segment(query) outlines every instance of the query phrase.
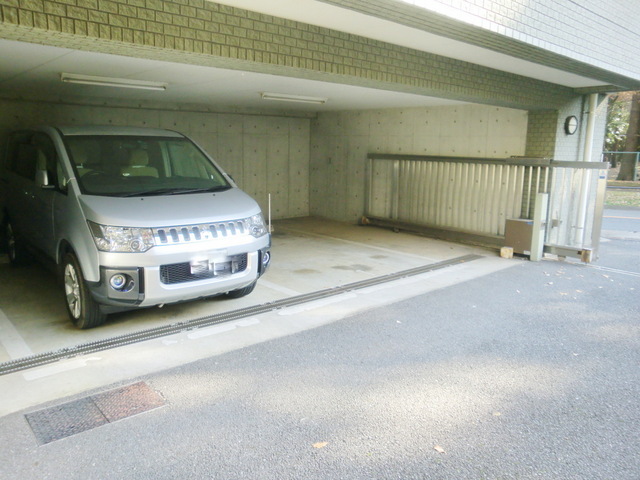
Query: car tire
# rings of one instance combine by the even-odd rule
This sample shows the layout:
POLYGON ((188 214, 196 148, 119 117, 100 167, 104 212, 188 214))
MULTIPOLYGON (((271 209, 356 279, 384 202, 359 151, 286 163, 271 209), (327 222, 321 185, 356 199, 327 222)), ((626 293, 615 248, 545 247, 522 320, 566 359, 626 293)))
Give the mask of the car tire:
POLYGON ((96 327, 102 325, 106 320, 106 315, 101 311, 98 303, 93 299, 84 279, 78 260, 74 254, 69 253, 64 256, 63 271, 63 279, 65 295, 65 302, 69 316, 74 325, 80 329, 87 329, 96 327))
POLYGON ((226 293, 226 297, 231 299, 240 298, 249 295, 254 289, 257 283, 258 282, 253 282, 253 283, 243 288, 231 291, 226 293))
POLYGON ((5 234, 7 254, 11 265, 16 266, 24 265, 27 261, 27 253, 19 237, 16 233, 10 221, 8 221, 5 226, 5 234))

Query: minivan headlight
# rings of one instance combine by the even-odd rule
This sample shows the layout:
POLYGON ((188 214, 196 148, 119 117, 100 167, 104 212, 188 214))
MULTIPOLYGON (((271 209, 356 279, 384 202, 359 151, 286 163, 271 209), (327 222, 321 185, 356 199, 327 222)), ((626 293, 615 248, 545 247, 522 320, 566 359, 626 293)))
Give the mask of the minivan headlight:
POLYGON ((249 233, 256 238, 258 238, 268 233, 268 231, 264 220, 262 214, 258 214, 253 216, 246 219, 246 221, 249 233))
POLYGON ((121 252, 138 253, 147 251, 154 246, 154 240, 152 230, 148 228, 125 227, 104 225, 88 222, 91 231, 98 250, 108 252, 121 252))

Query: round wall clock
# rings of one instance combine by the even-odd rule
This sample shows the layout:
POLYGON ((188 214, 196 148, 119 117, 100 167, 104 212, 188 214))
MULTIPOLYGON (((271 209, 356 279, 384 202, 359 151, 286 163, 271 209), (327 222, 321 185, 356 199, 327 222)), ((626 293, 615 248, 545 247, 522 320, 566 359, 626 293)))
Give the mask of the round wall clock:
POLYGON ((578 127, 578 120, 576 116, 568 116, 565 120, 564 126, 564 130, 567 135, 572 135, 577 131, 578 127))

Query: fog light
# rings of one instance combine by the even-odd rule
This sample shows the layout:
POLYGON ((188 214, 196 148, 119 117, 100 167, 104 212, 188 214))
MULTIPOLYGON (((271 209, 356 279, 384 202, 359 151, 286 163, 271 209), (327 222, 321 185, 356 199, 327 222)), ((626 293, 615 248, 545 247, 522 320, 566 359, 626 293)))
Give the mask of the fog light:
POLYGON ((267 267, 270 261, 270 252, 268 251, 264 251, 262 254, 262 263, 264 270, 267 267))
POLYGON ((134 282, 132 278, 125 274, 117 273, 110 277, 109 282, 112 288, 117 291, 124 292, 128 292, 132 290, 134 286, 134 282))
POLYGON ((270 251, 266 250, 262 250, 264 251, 260 251, 259 258, 260 258, 258 267, 259 273, 258 271, 259 275, 261 275, 265 273, 270 263, 270 257, 271 259, 270 251))
POLYGON ((110 279, 110 286, 116 290, 121 290, 126 284, 126 279, 125 275, 121 274, 114 274, 110 279))

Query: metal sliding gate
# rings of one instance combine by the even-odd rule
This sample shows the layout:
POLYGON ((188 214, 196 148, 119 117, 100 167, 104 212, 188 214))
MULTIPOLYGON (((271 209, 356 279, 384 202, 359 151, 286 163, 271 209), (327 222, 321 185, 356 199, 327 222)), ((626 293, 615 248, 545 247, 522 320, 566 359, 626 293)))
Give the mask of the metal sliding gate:
POLYGON ((496 159, 370 154, 368 158, 365 205, 365 222, 420 231, 438 237, 499 247, 504 245, 505 226, 508 219, 533 219, 537 196, 543 193, 549 195, 548 210, 536 214, 541 216, 544 227, 544 251, 562 256, 574 256, 588 262, 598 249, 608 164, 596 162, 562 162, 545 159, 518 158, 496 159))

